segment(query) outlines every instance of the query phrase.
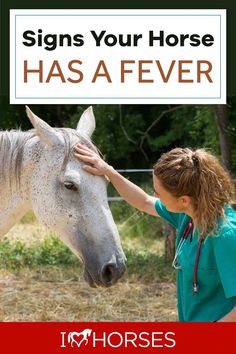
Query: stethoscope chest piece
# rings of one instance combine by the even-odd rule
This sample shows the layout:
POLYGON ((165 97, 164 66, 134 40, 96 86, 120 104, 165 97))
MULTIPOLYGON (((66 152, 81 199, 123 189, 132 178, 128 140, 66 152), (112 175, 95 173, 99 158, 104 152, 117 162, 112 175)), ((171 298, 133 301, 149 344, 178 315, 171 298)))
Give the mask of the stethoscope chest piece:
POLYGON ((193 282, 193 294, 195 295, 199 292, 199 288, 198 284, 193 282))

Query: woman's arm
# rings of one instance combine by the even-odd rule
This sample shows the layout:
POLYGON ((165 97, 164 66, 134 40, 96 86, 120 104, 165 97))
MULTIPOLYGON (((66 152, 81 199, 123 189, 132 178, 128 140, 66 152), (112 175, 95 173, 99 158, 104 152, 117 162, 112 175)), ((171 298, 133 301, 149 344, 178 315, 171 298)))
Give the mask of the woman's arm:
POLYGON ((219 320, 216 322, 236 322, 236 305, 231 311, 219 320))
POLYGON ((151 196, 146 193, 139 187, 124 177, 116 171, 113 167, 108 164, 97 154, 85 146, 78 143, 75 147, 75 156, 79 159, 86 163, 83 167, 84 170, 92 174, 97 175, 103 175, 107 176, 115 188, 118 192, 126 201, 128 203, 134 207, 149 214, 157 216, 157 213, 155 209, 155 198, 151 196))

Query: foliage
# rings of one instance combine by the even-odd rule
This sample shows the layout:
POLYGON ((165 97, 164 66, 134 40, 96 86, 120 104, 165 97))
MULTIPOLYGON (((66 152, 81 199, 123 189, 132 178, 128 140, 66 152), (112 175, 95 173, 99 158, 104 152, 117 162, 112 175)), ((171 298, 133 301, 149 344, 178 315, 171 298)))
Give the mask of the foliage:
MULTIPOLYGON (((97 126, 93 139, 98 147, 105 156, 106 160, 116 168, 151 168, 162 153, 176 146, 203 147, 209 148, 218 155, 220 155, 219 136, 215 122, 214 114, 212 106, 200 105, 93 105, 97 126)), ((53 126, 62 126, 75 128, 80 116, 88 106, 82 105, 34 105, 32 108, 34 112, 53 126)), ((0 125, 0 129, 15 129, 20 126, 23 130, 32 128, 26 114, 24 105, 9 105, 5 98, 1 98, 0 103, 0 112, 1 116, 0 125)), ((234 139, 236 132, 236 97, 230 97, 228 106, 229 118, 229 131, 231 136, 233 168, 236 170, 236 139, 234 139)))
POLYGON ((0 242, 0 265, 7 268, 20 269, 26 266, 49 265, 74 265, 78 262, 76 258, 67 247, 64 246, 58 238, 51 237, 44 240, 39 246, 33 247, 28 246, 22 242, 18 241, 13 244, 6 240, 0 242))
MULTIPOLYGON (((33 268, 40 266, 78 267, 80 266, 77 259, 65 245, 57 238, 52 237, 46 239, 40 244, 36 246, 28 246, 22 242, 11 243, 5 240, 0 242, 0 268, 7 268, 15 271, 19 271, 26 267, 33 268)), ((174 279, 174 273, 169 262, 166 262, 163 256, 156 253, 151 250, 144 249, 136 251, 128 248, 124 248, 128 260, 127 269, 127 276, 135 275, 136 278, 141 278, 144 280, 152 280, 154 277, 162 281, 169 281, 174 279)))
POLYGON ((26 224, 35 222, 37 220, 33 212, 34 211, 30 211, 26 213, 22 218, 20 222, 22 223, 20 224, 26 224))
MULTIPOLYGON (((139 212, 125 202, 122 201, 110 203, 111 210, 119 231, 123 248, 125 252, 128 262, 127 267, 127 277, 135 277, 135 279, 151 280, 172 281, 174 276, 170 263, 165 260, 164 255, 164 240, 162 234, 162 226, 161 219, 139 212)), ((77 258, 73 254, 59 239, 50 233, 45 236, 40 234, 46 232, 37 228, 38 224, 32 212, 28 212, 22 219, 20 224, 24 225, 29 224, 32 236, 32 243, 29 238, 27 244, 19 240, 24 240, 24 235, 15 236, 13 241, 9 242, 7 237, 0 242, 0 268, 6 268, 17 272, 26 267, 33 268, 41 266, 70 267, 79 267, 80 265, 77 258), (43 241, 37 243, 33 242, 35 238, 43 241)), ((143 185, 143 189, 150 193, 149 185, 143 185)), ((19 228, 19 232, 22 232, 22 228, 19 228)))
POLYGON ((165 260, 164 256, 157 255, 156 253, 149 250, 141 251, 130 250, 126 250, 126 256, 128 261, 127 264, 128 276, 134 274, 135 274, 137 279, 141 279, 145 281, 151 280, 162 281, 174 281, 175 277, 175 272, 171 266, 171 263, 165 260))
POLYGON ((133 240, 139 239, 140 244, 142 242, 144 246, 148 247, 153 241, 162 235, 162 228, 161 219, 141 212, 130 206, 125 202, 113 202, 111 205, 111 210, 115 221, 118 226, 119 231, 122 240, 128 239, 133 240))
POLYGON ((236 177, 236 95, 229 100, 229 122, 230 122, 229 126, 229 130, 231 138, 231 143, 232 151, 231 155, 233 166, 233 170, 236 177))

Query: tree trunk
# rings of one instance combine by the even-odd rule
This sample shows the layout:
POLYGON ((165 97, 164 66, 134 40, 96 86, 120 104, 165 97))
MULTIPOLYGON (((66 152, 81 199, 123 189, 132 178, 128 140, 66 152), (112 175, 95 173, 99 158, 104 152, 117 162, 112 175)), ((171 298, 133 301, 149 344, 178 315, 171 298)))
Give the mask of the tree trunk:
POLYGON ((62 105, 56 105, 56 113, 57 111, 56 120, 56 126, 61 127, 63 127, 63 118, 62 105))
POLYGON ((214 105, 213 107, 215 115, 215 119, 216 123, 219 133, 220 148, 221 150, 222 161, 226 169, 230 172, 232 168, 231 157, 231 152, 230 139, 228 127, 229 126, 228 119, 228 113, 227 106, 225 105, 214 105))
POLYGON ((165 259, 168 260, 173 260, 175 253, 175 248, 176 232, 175 228, 164 220, 163 221, 163 234, 165 238, 165 259))

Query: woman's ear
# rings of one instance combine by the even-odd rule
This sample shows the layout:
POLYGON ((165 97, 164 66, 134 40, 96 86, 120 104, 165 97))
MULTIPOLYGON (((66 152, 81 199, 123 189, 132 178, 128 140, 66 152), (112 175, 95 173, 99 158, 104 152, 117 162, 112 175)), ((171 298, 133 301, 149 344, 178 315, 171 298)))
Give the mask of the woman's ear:
POLYGON ((189 207, 191 204, 192 200, 190 196, 184 195, 185 196, 181 196, 180 199, 181 203, 184 208, 189 207))

